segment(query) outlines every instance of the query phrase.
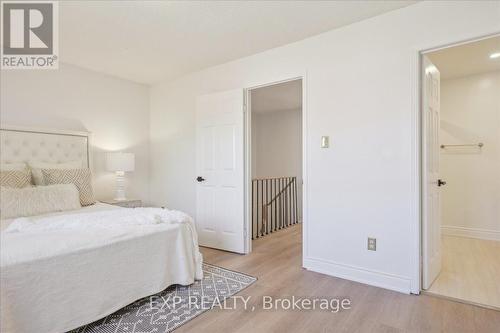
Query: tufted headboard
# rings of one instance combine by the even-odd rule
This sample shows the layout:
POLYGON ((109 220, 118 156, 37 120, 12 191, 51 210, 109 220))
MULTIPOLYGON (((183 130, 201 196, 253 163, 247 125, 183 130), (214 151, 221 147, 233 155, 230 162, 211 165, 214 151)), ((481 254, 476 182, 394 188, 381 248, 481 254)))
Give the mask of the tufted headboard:
POLYGON ((60 163, 78 160, 82 160, 82 164, 90 167, 90 160, 89 139, 90 133, 86 132, 81 132, 50 130, 37 130, 6 126, 0 127, 0 162, 5 163, 10 163, 36 161, 54 163, 60 163))

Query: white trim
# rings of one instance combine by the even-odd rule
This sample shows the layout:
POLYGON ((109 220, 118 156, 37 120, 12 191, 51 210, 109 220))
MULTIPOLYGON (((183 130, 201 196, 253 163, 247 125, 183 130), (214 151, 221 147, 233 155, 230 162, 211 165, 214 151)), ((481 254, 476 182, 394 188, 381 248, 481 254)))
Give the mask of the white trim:
POLYGON ((410 216, 412 222, 410 226, 411 239, 413 250, 410 258, 411 264, 411 293, 415 294, 419 294, 421 289, 421 213, 422 211, 421 200, 421 114, 420 109, 421 105, 421 73, 420 69, 421 65, 421 61, 420 50, 412 54, 410 73, 410 77, 412 84, 411 105, 412 103, 411 114, 411 120, 415 125, 411 130, 411 174, 410 193, 411 197, 410 216))
POLYGON ((500 231, 494 230, 475 228, 471 228, 456 226, 442 225, 441 229, 443 235, 451 236, 472 238, 479 239, 487 240, 500 241, 500 231))
POLYGON ((2 125, 0 128, 2 130, 22 132, 26 132, 46 134, 64 135, 88 137, 90 133, 90 132, 83 131, 61 130, 55 129, 35 128, 18 126, 2 125))
POLYGON ((245 215, 244 228, 245 232, 244 253, 248 254, 252 252, 252 202, 251 204, 252 196, 252 162, 251 157, 252 147, 251 126, 252 122, 251 117, 251 97, 250 99, 251 89, 245 89, 244 92, 244 159, 245 157, 244 166, 244 196, 245 200, 244 209, 245 215))
POLYGON ((279 84, 297 80, 306 78, 305 77, 305 71, 299 73, 282 76, 281 77, 268 80, 263 80, 249 84, 247 85, 246 90, 253 90, 259 88, 271 86, 279 84))
POLYGON ((307 87, 307 71, 305 71, 302 76, 302 149, 303 147, 302 154, 302 257, 303 259, 302 266, 305 267, 305 260, 308 256, 309 242, 308 234, 309 224, 309 211, 308 204, 309 192, 308 160, 309 162, 308 149, 308 111, 307 98, 308 94, 307 87))
POLYGON ((422 48, 420 52, 423 54, 425 54, 438 51, 452 47, 454 47, 468 44, 474 42, 476 42, 487 39, 500 36, 500 32, 496 31, 488 34, 483 35, 479 37, 475 36, 468 36, 458 40, 451 42, 440 44, 437 46, 422 48))
POLYGON ((411 278, 358 267, 315 258, 304 258, 304 267, 309 270, 349 280, 382 288, 396 291, 408 294, 411 292, 411 278))
MULTIPOLYGON (((251 95, 251 90, 297 80, 302 80, 302 182, 302 218, 303 228, 302 243, 303 259, 307 252, 308 244, 307 238, 308 216, 307 200, 308 196, 307 189, 308 180, 307 165, 307 93, 306 89, 307 85, 307 72, 305 71, 299 74, 281 78, 277 80, 266 81, 253 84, 245 89, 245 99, 246 111, 244 128, 246 133, 245 134, 245 180, 246 187, 245 192, 246 221, 245 222, 247 233, 245 248, 246 255, 252 251, 251 230, 251 210, 248 208, 251 207, 251 164, 251 95)), ((303 268, 305 264, 303 260, 303 268)))
POLYGON ((422 239, 421 230, 422 225, 421 216, 421 198, 422 194, 421 179, 421 110, 421 63, 421 55, 434 51, 496 36, 500 34, 500 31, 491 31, 480 36, 467 34, 452 41, 446 40, 428 45, 421 45, 414 48, 411 57, 411 75, 412 97, 411 102, 412 106, 411 111, 411 118, 413 122, 411 145, 412 160, 411 173, 412 204, 411 211, 411 223, 410 230, 412 238, 412 254, 410 258, 412 267, 411 286, 411 292, 415 294, 419 294, 421 290, 422 267, 421 250, 422 239))

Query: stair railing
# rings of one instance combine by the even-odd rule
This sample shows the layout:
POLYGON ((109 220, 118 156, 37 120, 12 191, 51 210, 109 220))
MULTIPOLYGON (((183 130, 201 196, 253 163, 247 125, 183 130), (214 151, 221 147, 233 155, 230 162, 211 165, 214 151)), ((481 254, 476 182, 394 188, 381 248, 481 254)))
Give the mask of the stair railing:
POLYGON ((298 216, 297 193, 297 177, 275 177, 273 178, 257 178, 252 180, 252 240, 288 227, 299 222, 298 216))

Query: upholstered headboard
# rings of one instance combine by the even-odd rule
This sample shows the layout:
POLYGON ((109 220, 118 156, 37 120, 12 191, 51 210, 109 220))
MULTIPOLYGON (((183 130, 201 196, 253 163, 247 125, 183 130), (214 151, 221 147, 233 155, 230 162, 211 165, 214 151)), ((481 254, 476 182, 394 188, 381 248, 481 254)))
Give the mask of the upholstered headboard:
POLYGON ((90 167, 89 132, 83 132, 64 131, 54 130, 37 130, 6 126, 0 127, 0 162, 5 163, 10 163, 34 161, 53 163, 60 163, 81 160, 85 166, 90 167))

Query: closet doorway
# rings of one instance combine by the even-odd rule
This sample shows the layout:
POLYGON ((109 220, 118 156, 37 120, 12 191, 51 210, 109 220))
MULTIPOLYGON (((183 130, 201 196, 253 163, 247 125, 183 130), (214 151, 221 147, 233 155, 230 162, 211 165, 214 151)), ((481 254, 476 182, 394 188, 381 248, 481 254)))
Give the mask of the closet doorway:
POLYGON ((422 54, 422 264, 422 286, 427 293, 500 310, 500 35, 475 41, 428 52, 422 54))

